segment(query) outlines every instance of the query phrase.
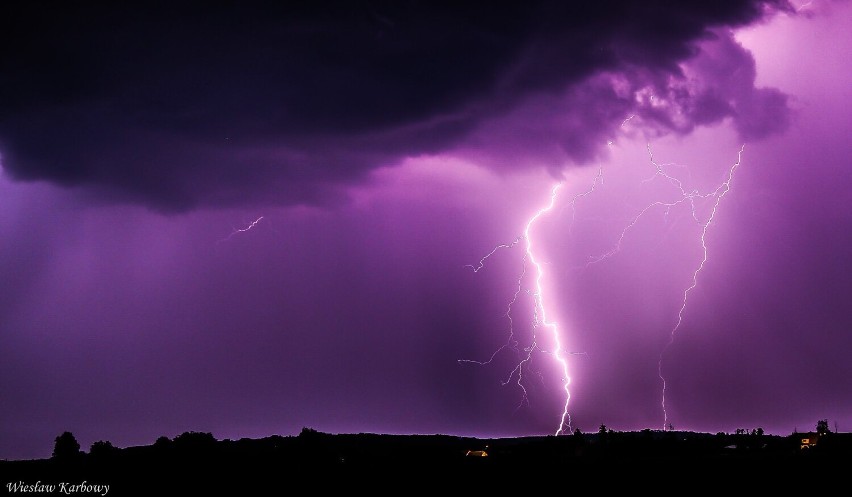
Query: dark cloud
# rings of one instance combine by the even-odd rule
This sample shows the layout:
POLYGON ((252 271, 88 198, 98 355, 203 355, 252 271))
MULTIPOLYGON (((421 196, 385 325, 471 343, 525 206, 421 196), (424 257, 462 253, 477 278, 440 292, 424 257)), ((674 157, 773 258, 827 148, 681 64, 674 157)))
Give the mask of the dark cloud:
MULTIPOLYGON (((535 103, 559 102, 562 113, 551 118, 570 125, 571 136, 542 122, 542 136, 560 136, 545 148, 579 163, 595 153, 599 137, 638 107, 644 120, 679 132, 732 115, 744 137, 755 138, 772 131, 765 123, 785 123, 785 95, 770 89, 754 90, 754 63, 730 47, 732 60, 751 65, 751 72, 722 90, 711 84, 697 93, 676 87, 686 81, 679 64, 697 54, 697 43, 711 36, 713 27, 741 25, 759 19, 770 8, 785 8, 779 0, 741 2, 622 1, 588 2, 246 2, 125 4, 105 3, 6 2, 0 9, 0 145, 5 172, 15 178, 88 186, 117 198, 168 210, 185 210, 200 205, 229 205, 253 202, 324 203, 336 198, 336 186, 357 181, 373 168, 391 164, 406 156, 472 147, 483 130, 495 125, 516 136, 507 118, 535 103), (669 110, 637 105, 635 90, 656 81, 659 95, 687 110, 685 122, 675 122, 669 110), (627 79, 629 93, 601 83, 600 74, 627 79)), ((713 67, 703 75, 716 79, 713 67)))

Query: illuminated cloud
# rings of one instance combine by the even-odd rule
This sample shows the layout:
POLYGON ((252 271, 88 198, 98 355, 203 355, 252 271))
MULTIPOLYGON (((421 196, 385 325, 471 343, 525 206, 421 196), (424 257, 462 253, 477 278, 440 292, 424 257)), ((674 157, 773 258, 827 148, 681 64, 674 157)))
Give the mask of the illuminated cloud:
POLYGON ((88 188, 114 200, 143 204, 159 210, 184 211, 199 206, 326 204, 341 201, 341 186, 360 183, 375 168, 397 164, 407 157, 458 150, 497 167, 562 166, 566 160, 581 164, 600 153, 602 140, 632 112, 660 130, 681 132, 731 116, 744 138, 760 137, 786 123, 785 96, 776 90, 754 88, 754 64, 749 56, 720 30, 756 21, 772 10, 786 8, 784 2, 744 0, 711 5, 692 2, 564 2, 364 3, 342 2, 299 4, 242 3, 217 5, 189 2, 178 7, 58 4, 47 7, 15 2, 2 7, 0 73, 0 142, 6 175, 22 180, 40 180, 88 188), (721 36, 721 41, 709 44, 704 40, 721 36))

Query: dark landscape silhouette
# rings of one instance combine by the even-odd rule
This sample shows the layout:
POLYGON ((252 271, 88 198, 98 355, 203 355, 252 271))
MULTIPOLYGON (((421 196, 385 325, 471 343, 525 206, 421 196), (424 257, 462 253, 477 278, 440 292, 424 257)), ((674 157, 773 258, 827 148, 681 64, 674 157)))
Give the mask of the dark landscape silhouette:
POLYGON ((32 460, 0 461, 3 489, 6 494, 24 493, 24 485, 85 485, 79 494, 99 494, 114 495, 167 495, 210 490, 243 495, 310 477, 312 489, 368 484, 377 489, 397 478, 415 478, 426 486, 446 481, 493 484, 507 478, 533 477, 532 482, 549 477, 575 479, 604 476, 642 478, 632 484, 649 484, 656 474, 704 478, 704 484, 722 486, 735 481, 794 484, 811 480, 811 490, 842 475, 831 468, 842 468, 852 461, 852 433, 832 433, 825 419, 817 422, 817 431, 795 432, 787 436, 765 434, 762 429, 738 429, 732 434, 667 430, 615 431, 602 424, 595 434, 575 430, 572 435, 507 438, 478 438, 441 435, 331 434, 304 427, 296 437, 275 435, 259 439, 217 440, 212 433, 188 431, 171 439, 162 435, 151 445, 119 448, 106 441, 96 441, 85 453, 72 433, 66 432, 56 437, 52 458, 32 460))

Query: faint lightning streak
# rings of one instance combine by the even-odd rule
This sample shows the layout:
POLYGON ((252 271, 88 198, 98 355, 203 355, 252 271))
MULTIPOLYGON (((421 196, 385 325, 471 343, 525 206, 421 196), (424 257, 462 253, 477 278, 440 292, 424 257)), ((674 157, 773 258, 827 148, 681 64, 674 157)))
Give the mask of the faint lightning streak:
POLYGON ((234 236, 240 233, 246 232, 254 228, 265 216, 260 216, 244 228, 233 228, 233 231, 226 237, 218 241, 217 243, 220 243, 228 241, 234 236))
POLYGON ((744 148, 744 144, 738 152, 736 161, 729 170, 726 180, 713 192, 708 195, 715 197, 712 209, 706 221, 701 223, 702 227, 700 239, 703 252, 702 259, 693 274, 691 283, 683 293, 682 303, 678 312, 676 324, 671 330, 668 341, 660 353, 658 364, 658 375, 662 383, 661 405, 664 417, 663 430, 668 426, 668 419, 666 407, 666 380, 662 372, 663 357, 666 351, 673 343, 675 335, 683 321, 683 317, 691 291, 697 287, 698 277, 708 259, 708 252, 706 241, 707 230, 714 219, 722 198, 729 192, 734 173, 740 165, 744 148))
MULTIPOLYGON (((654 174, 649 178, 640 182, 643 184, 648 183, 659 177, 663 178, 676 187, 677 187, 684 198, 693 198, 697 196, 700 196, 697 191, 687 192, 684 188, 681 180, 669 174, 664 170, 664 166, 670 166, 675 164, 658 164, 654 159, 653 152, 649 142, 646 146, 648 153, 650 162, 654 169, 654 174)), ((693 218, 697 220, 693 207, 693 218)), ((706 198, 707 195, 701 196, 706 198)))
MULTIPOLYGON (((460 359, 456 362, 463 363, 471 363, 481 365, 486 365, 492 362, 499 352, 507 348, 517 349, 518 342, 514 340, 514 321, 512 317, 512 308, 523 288, 522 283, 526 273, 526 255, 523 260, 523 268, 521 273, 518 278, 516 289, 511 300, 508 304, 504 315, 509 321, 509 335, 506 343, 493 352, 488 360, 482 361, 467 359, 460 359)), ((505 381, 500 383, 504 386, 511 382, 513 376, 518 367, 515 367, 505 381)), ((518 385, 522 388, 524 395, 521 406, 526 399, 526 391, 523 385, 518 385)), ((523 237, 519 237, 513 245, 523 237)), ((465 267, 473 267, 471 264, 465 267)))
POLYGON ((795 9, 796 12, 799 12, 813 4, 813 0, 809 1, 796 8, 795 9))
MULTIPOLYGON (((507 348, 516 349, 518 343, 514 339, 514 330, 512 314, 511 312, 513 305, 517 300, 518 295, 522 289, 522 281, 526 271, 526 258, 524 258, 523 265, 523 271, 519 277, 517 287, 512 299, 507 306, 504 316, 509 320, 509 336, 506 343, 493 352, 489 359, 482 361, 470 359, 460 359, 456 362, 463 363, 471 363, 481 365, 485 365, 490 364, 499 353, 507 348)), ((480 259, 477 265, 468 264, 464 267, 470 267, 475 273, 482 269, 485 265, 485 261, 501 249, 510 249, 519 243, 523 236, 521 235, 511 242, 498 245, 493 248, 490 252, 480 259)), ((519 366, 512 371, 507 379, 501 383, 504 386, 510 382, 519 366)), ((519 383, 523 392, 522 405, 526 399, 526 389, 519 383)))
POLYGON ((600 255, 589 258, 586 267, 596 264, 617 254, 620 250, 628 231, 632 230, 645 214, 650 210, 656 207, 663 207, 666 217, 672 208, 686 202, 690 205, 691 216, 695 221, 700 223, 695 206, 695 199, 703 199, 715 195, 718 190, 707 194, 702 194, 697 190, 687 191, 680 180, 667 173, 660 164, 656 163, 649 143, 647 147, 650 162, 654 169, 654 175, 641 183, 647 183, 659 177, 663 178, 678 189, 681 196, 677 199, 669 202, 661 201, 656 201, 647 205, 634 216, 622 231, 612 249, 600 255))
POLYGON ((666 203, 661 201, 653 202, 640 211, 628 224, 622 231, 613 248, 609 251, 597 256, 590 257, 588 262, 586 263, 586 267, 596 264, 615 255, 621 251, 621 247, 628 231, 630 231, 636 225, 646 212, 655 207, 662 206, 666 207, 668 209, 683 202, 685 200, 683 199, 670 203, 666 203))
POLYGON ((575 222, 576 214, 576 204, 578 200, 591 194, 594 192, 599 181, 602 185, 604 183, 603 176, 603 170, 602 166, 598 168, 598 173, 594 179, 589 189, 574 196, 571 201, 570 204, 572 212, 571 221, 569 228, 569 234, 571 234, 573 230, 573 226, 575 222))
POLYGON ((511 242, 498 245, 493 249, 486 255, 480 259, 476 266, 469 264, 465 265, 465 267, 469 267, 473 269, 474 272, 477 272, 483 268, 485 264, 485 261, 498 251, 498 250, 503 249, 509 249, 513 247, 519 243, 523 237, 523 234, 511 242))

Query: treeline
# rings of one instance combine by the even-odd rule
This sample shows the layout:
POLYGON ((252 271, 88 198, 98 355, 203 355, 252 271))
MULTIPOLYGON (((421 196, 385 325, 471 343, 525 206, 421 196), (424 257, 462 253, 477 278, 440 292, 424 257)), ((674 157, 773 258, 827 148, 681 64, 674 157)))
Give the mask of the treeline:
POLYGON ((598 432, 587 434, 575 431, 573 435, 486 439, 436 435, 329 434, 306 428, 297 436, 272 436, 258 439, 218 440, 209 432, 186 432, 173 438, 160 437, 152 445, 120 448, 107 441, 96 441, 85 453, 72 433, 66 431, 56 438, 52 458, 32 461, 0 461, 0 484, 48 482, 111 486, 110 495, 198 495, 206 492, 251 495, 267 489, 270 481, 286 484, 310 478, 313 490, 338 489, 343 483, 382 481, 402 475, 426 482, 455 475, 461 478, 477 475, 490 478, 525 474, 620 475, 677 470, 679 474, 703 477, 721 474, 740 474, 739 469, 762 467, 766 475, 811 471, 827 462, 852 460, 852 434, 823 433, 806 451, 802 446, 803 433, 786 436, 769 435, 750 430, 714 434, 667 430, 615 431, 602 426, 598 432))

